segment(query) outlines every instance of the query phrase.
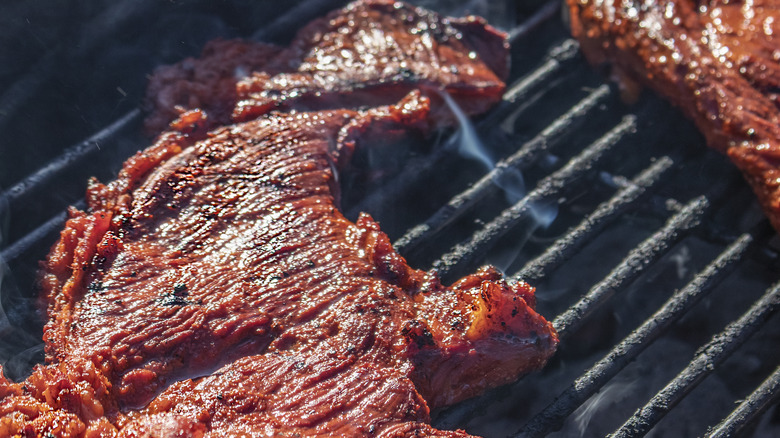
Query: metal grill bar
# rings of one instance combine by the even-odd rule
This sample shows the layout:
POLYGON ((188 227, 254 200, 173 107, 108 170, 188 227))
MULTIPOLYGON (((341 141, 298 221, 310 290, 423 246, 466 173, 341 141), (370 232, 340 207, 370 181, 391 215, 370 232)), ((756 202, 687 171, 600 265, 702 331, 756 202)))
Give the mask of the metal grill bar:
POLYGON ((587 148, 579 155, 568 162, 564 167, 540 181, 536 188, 513 206, 505 210, 501 214, 482 229, 473 234, 469 241, 455 246, 452 251, 444 255, 433 263, 433 267, 444 277, 451 274, 459 268, 472 262, 508 231, 531 213, 534 206, 554 196, 567 187, 569 183, 590 169, 601 157, 621 140, 630 132, 634 132, 636 120, 634 116, 627 116, 624 120, 597 141, 587 148))
POLYGON ((645 434, 706 377, 714 371, 715 367, 727 358, 746 340, 761 327, 766 320, 775 312, 780 304, 780 282, 769 289, 765 295, 759 300, 741 317, 712 339, 680 374, 641 408, 611 436, 617 438, 635 437, 645 434))
MULTIPOLYGON (((518 149, 512 156, 501 162, 472 186, 451 200, 424 223, 414 227, 398 240, 394 244, 399 251, 407 252, 412 251, 427 239, 467 211, 474 204, 494 189, 504 176, 514 169, 522 169, 531 163, 543 153, 561 142, 578 126, 582 124, 587 116, 609 93, 609 87, 602 85, 563 115, 557 119, 538 135, 518 149)), ((636 123, 634 117, 630 120, 622 122, 618 129, 622 133, 610 135, 610 141, 616 141, 615 135, 621 136, 629 131, 634 131, 636 123)))
POLYGON ((754 241, 753 235, 745 234, 735 241, 683 289, 673 295, 661 308, 580 377, 552 403, 530 421, 516 436, 521 437, 541 437, 560 426, 564 420, 642 352, 677 320, 712 290, 713 286, 723 279, 736 265, 754 241))
MULTIPOLYGON (((47 236, 61 229, 68 217, 68 212, 64 211, 54 216, 33 230, 4 249, 0 253, 0 263, 9 262, 19 257, 47 236)), ((72 206, 83 210, 86 206, 85 200, 80 200, 72 206)))
POLYGON ((543 6, 521 25, 516 27, 510 31, 509 36, 510 42, 514 42, 519 39, 525 37, 529 32, 537 27, 542 23, 554 17, 560 8, 560 2, 556 0, 552 0, 543 6))
POLYGON ((674 163, 670 157, 661 157, 650 166, 639 174, 628 186, 624 188, 608 201, 600 205, 584 220, 579 224, 571 229, 566 235, 557 240, 540 255, 527 263, 518 273, 514 275, 515 280, 523 280, 531 283, 541 279, 570 257, 587 243, 598 235, 604 228, 608 224, 629 207, 647 193, 648 189, 659 182, 662 176, 671 168, 674 163))
POLYGON ((515 110, 517 104, 527 99, 533 92, 543 85, 549 85, 551 79, 554 75, 558 74, 566 67, 579 58, 579 43, 574 40, 569 39, 554 47, 549 51, 543 64, 508 88, 505 92, 501 102, 478 124, 481 129, 487 129, 497 125, 511 112, 515 110))
POLYGON ((673 216, 662 229, 652 235, 631 251, 627 257, 604 279, 596 285, 579 301, 555 319, 553 323, 561 339, 566 338, 581 324, 583 320, 624 285, 637 277, 648 266, 656 261, 669 249, 671 245, 682 237, 682 233, 697 226, 708 205, 707 199, 702 196, 686 204, 683 209, 673 216))
POLYGON ((140 120, 141 112, 138 108, 129 112, 108 126, 82 142, 66 149, 59 155, 45 165, 2 193, 0 197, 11 203, 16 202, 21 198, 55 178, 62 172, 79 164, 89 156, 107 145, 122 133, 124 129, 140 120))
POLYGON ((745 426, 762 414, 771 404, 777 402, 780 398, 780 366, 766 380, 725 419, 711 431, 707 434, 708 438, 727 438, 737 436, 745 426))

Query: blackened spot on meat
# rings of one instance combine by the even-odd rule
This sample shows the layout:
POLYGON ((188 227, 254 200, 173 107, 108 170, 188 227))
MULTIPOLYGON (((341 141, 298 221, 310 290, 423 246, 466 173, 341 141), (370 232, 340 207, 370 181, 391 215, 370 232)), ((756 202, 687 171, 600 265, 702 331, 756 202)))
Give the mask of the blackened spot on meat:
POLYGON ((102 291, 103 287, 102 283, 99 281, 95 280, 88 285, 88 291, 91 292, 98 293, 102 291))
POLYGON ((174 286, 173 290, 173 294, 178 297, 185 297, 189 295, 186 284, 182 283, 178 283, 174 286))
POLYGON ((464 330, 465 327, 463 321, 461 317, 456 317, 452 319, 451 325, 451 329, 454 330, 460 331, 464 330))
POLYGON ((400 70, 399 68, 398 76, 399 76, 401 80, 417 80, 417 76, 413 70, 406 68, 401 68, 400 70))
POLYGON ((177 287, 174 287, 173 293, 166 292, 162 294, 158 300, 158 303, 164 306, 182 306, 192 304, 201 304, 203 301, 193 302, 185 298, 189 295, 185 285, 185 288, 179 288, 177 292, 177 287))
POLYGON ((433 336, 426 326, 421 322, 417 320, 409 320, 404 326, 401 331, 401 334, 411 343, 415 344, 420 349, 421 349, 427 346, 434 346, 435 344, 433 336))

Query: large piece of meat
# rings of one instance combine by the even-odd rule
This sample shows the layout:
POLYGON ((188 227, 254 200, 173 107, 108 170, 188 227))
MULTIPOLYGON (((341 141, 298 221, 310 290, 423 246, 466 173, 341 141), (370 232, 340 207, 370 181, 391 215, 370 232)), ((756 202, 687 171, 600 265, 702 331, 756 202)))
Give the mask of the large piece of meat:
MULTIPOLYGON (((26 381, 13 384, 0 376, 0 436, 112 437, 291 436, 468 436, 464 431, 439 431, 429 426, 429 409, 454 403, 541 367, 556 349, 557 337, 552 326, 534 311, 534 290, 525 283, 508 284, 496 270, 488 267, 445 287, 434 273, 411 269, 368 214, 351 223, 338 210, 338 175, 356 148, 388 148, 411 132, 424 133, 447 117, 430 115, 435 78, 424 82, 425 93, 406 85, 411 91, 394 105, 355 109, 277 112, 205 132, 206 116, 201 110, 188 111, 150 147, 128 160, 113 183, 90 183, 87 212, 74 211, 48 257, 41 280, 50 318, 45 327, 46 364, 37 366, 26 381)), ((475 93, 474 108, 488 108, 500 96, 475 93)), ((349 7, 345 13, 373 5, 385 6, 387 2, 365 2, 349 7)), ((412 9, 388 8, 387 13, 412 9)))
POLYGON ((667 0, 655 2, 606 0, 594 1, 568 0, 572 29, 589 61, 595 65, 610 64, 616 77, 628 90, 638 84, 647 85, 681 108, 705 136, 710 146, 726 154, 738 166, 753 189, 775 229, 780 230, 780 0, 716 1, 667 0))

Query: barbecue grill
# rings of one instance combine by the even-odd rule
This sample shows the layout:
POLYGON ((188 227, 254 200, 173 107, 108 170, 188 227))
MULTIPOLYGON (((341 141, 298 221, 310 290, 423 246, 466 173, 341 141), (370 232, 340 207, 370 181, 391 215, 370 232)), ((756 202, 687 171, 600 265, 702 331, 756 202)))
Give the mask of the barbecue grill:
MULTIPOLYGON (((562 338, 559 351, 546 368, 515 383, 433 414, 434 427, 459 428, 489 437, 502 436, 772 436, 780 436, 780 319, 775 313, 780 302, 778 240, 737 171, 723 157, 705 147, 702 137, 675 109, 646 92, 635 104, 624 104, 617 89, 585 63, 561 19, 560 3, 471 2, 465 6, 442 1, 425 3, 445 13, 461 14, 472 7, 511 33, 513 65, 507 92, 500 105, 472 125, 441 136, 434 146, 412 148, 376 177, 344 181, 343 211, 353 220, 359 211, 371 212, 414 268, 436 268, 447 282, 487 262, 537 287, 538 311, 553 321, 562 338), (468 140, 470 129, 480 141, 468 140)), ((290 8, 278 2, 157 2, 141 0, 93 3, 69 9, 54 6, 44 12, 23 2, 1 6, 10 25, 0 36, 18 63, 2 62, 0 105, 0 224, 2 308, 0 315, 0 358, 7 376, 23 379, 34 363, 42 361, 41 321, 35 310, 35 271, 64 222, 68 205, 80 206, 88 176, 109 180, 127 157, 150 142, 139 134, 142 111, 137 108, 147 75, 155 65, 197 54, 205 41, 218 36, 243 36, 282 43, 307 21, 345 3, 332 0, 306 0, 290 8)), ((354 158, 367 165, 381 160, 365 151, 354 158)))

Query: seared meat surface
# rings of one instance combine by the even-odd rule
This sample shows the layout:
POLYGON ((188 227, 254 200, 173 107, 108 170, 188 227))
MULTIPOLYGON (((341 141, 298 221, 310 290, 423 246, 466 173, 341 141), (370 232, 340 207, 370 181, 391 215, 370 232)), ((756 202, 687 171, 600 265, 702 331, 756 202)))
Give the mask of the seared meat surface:
MULTIPOLYGON (((37 366, 26 381, 12 384, 0 375, 0 436, 114 437, 235 436, 468 436, 464 431, 439 431, 428 425, 430 409, 455 403, 543 366, 559 342, 552 325, 534 311, 534 290, 525 283, 508 284, 494 268, 487 267, 448 286, 441 284, 436 273, 411 269, 376 223, 365 213, 353 224, 338 211, 338 172, 345 168, 356 148, 389 148, 412 133, 426 133, 451 117, 432 113, 440 90, 471 90, 470 111, 488 108, 500 98, 501 80, 487 93, 480 76, 472 74, 487 65, 467 53, 461 62, 474 58, 472 73, 450 80, 433 74, 420 81, 394 83, 395 91, 382 96, 382 86, 369 85, 381 102, 396 96, 400 89, 412 90, 392 105, 324 109, 304 111, 294 97, 309 93, 305 87, 273 105, 274 112, 242 113, 246 121, 209 130, 208 110, 219 113, 232 98, 219 74, 192 75, 181 89, 197 90, 192 101, 208 109, 189 109, 150 147, 126 161, 116 180, 107 184, 91 181, 87 194, 88 212, 73 209, 60 237, 48 256, 41 279, 49 319, 44 329, 46 364, 37 366), (204 79, 218 85, 214 99, 192 84, 204 79)), ((361 10, 430 16, 422 10, 377 1, 353 4, 342 13, 349 17, 361 10)), ((345 86, 325 92, 353 94, 359 83, 334 73, 334 82, 345 86)), ((404 15, 376 23, 419 22, 404 15)), ((491 57, 505 48, 501 39, 487 52, 491 57)), ((267 65, 291 59, 288 49, 267 65)), ((340 20, 334 13, 319 24, 340 20)), ((226 51, 241 43, 223 42, 226 51)), ((483 25, 472 19, 465 28, 483 25)))
POLYGON ((712 0, 703 2, 686 0, 650 2, 628 1, 591 1, 569 0, 572 29, 589 61, 595 65, 608 64, 619 81, 631 94, 637 84, 646 85, 670 100, 695 122, 710 146, 728 155, 748 180, 775 229, 780 230, 780 4, 777 0, 735 1, 712 0))
POLYGON ((470 115, 482 113, 502 95, 508 70, 508 48, 505 35, 491 27, 478 17, 444 18, 433 12, 389 0, 370 0, 355 3, 312 22, 301 30, 284 51, 269 44, 236 40, 210 42, 199 59, 187 59, 175 65, 158 68, 152 76, 145 103, 152 112, 145 122, 149 134, 158 134, 184 110, 201 109, 207 113, 209 126, 218 126, 232 120, 250 120, 273 110, 307 110, 372 107, 393 104, 417 88, 432 100, 433 106, 430 118, 436 122, 451 118, 449 110, 443 105, 440 93, 446 92, 470 115))
POLYGON ((508 70, 508 55, 505 36, 475 17, 460 19, 444 18, 435 13, 398 2, 382 0, 354 2, 344 9, 312 22, 301 30, 290 46, 266 66, 263 72, 257 72, 238 83, 238 91, 241 99, 234 113, 235 120, 247 120, 273 110, 299 109, 352 108, 395 103, 412 89, 419 89, 433 100, 432 119, 449 118, 449 109, 442 108, 439 92, 447 92, 470 114, 482 113, 502 95, 508 70))
POLYGON ((93 183, 89 192, 90 213, 74 212, 50 256, 43 281, 50 303, 45 335, 48 365, 39 367, 25 385, 8 385, 3 424, 12 435, 25 427, 43 433, 66 424, 75 430, 143 436, 145 429, 232 437, 240 432, 353 436, 376 434, 439 434, 427 425, 429 408, 448 405, 544 365, 558 342, 550 324, 533 311, 533 290, 525 283, 509 285, 490 267, 444 288, 434 273, 412 270, 394 250, 375 222, 365 215, 353 224, 341 215, 334 204, 334 170, 346 163, 354 147, 379 147, 377 137, 426 126, 428 101, 415 92, 397 105, 360 112, 345 110, 273 115, 216 130, 200 142, 173 131, 127 162, 118 179, 107 185, 93 183), (25 417, 9 415, 26 403, 37 407, 25 417))

